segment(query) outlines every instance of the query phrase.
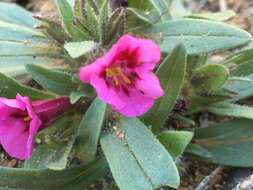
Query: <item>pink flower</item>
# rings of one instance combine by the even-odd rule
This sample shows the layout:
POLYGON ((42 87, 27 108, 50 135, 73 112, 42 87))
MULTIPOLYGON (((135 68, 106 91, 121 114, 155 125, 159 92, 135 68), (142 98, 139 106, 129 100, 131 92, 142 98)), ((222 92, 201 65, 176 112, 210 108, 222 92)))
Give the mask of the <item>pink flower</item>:
POLYGON ((69 99, 65 97, 50 100, 38 101, 31 102, 29 98, 17 94, 16 99, 0 98, 0 142, 3 147, 8 154, 13 157, 24 160, 29 158, 32 154, 33 149, 34 139, 38 131, 44 128, 54 119, 70 107, 69 99))
POLYGON ((163 91, 160 85, 159 79, 156 76, 152 71, 156 66, 159 63, 161 54, 158 46, 153 41, 134 37, 130 35, 124 35, 119 39, 117 43, 112 46, 108 53, 91 64, 83 67, 80 71, 80 80, 91 85, 95 88, 99 98, 105 102, 113 106, 114 109, 126 116, 132 117, 141 115, 148 111, 152 106, 155 100, 163 95, 163 91))

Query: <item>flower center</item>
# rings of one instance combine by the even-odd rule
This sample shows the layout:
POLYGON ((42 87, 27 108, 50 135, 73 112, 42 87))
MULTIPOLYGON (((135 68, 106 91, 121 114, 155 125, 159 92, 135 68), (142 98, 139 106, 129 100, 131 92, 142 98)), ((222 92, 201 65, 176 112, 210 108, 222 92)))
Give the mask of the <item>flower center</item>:
POLYGON ((112 66, 110 67, 105 70, 106 76, 108 78, 112 79, 115 85, 118 86, 123 84, 127 85, 131 84, 131 80, 129 78, 122 70, 119 66, 112 66))
POLYGON ((22 119, 26 122, 32 121, 31 120, 33 119, 29 116, 27 116, 22 119))

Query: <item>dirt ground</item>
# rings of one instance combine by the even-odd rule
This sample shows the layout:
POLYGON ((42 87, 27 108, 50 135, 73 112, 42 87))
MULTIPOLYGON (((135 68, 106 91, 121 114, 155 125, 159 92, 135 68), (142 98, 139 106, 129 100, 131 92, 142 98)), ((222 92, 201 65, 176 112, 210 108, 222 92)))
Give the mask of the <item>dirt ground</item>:
MULTIPOLYGON (((208 164, 184 158, 182 158, 180 164, 182 179, 181 186, 178 190, 231 190, 236 187, 239 182, 244 180, 253 173, 253 170, 249 169, 231 169, 208 164)), ((212 11, 213 12, 230 9, 234 10, 238 14, 234 18, 228 21, 228 23, 235 25, 252 33, 253 35, 253 0, 193 0, 189 3, 192 9, 195 13, 206 12, 212 11)), ((30 10, 35 12, 50 13, 54 13, 55 7, 53 4, 53 0, 18 0, 16 2, 30 10)), ((3 152, 0 155, 0 165, 8 167, 18 167, 20 164, 20 162, 7 156, 3 152)), ((253 179, 249 178, 248 183, 248 188, 238 187, 238 190, 252 190, 253 179)), ((97 184, 101 187, 97 188, 95 184, 90 190, 102 190, 101 185, 97 184)), ((10 2, 14 2, 16 0, 5 0, 10 2)), ((166 188, 162 188, 165 190, 166 188)))

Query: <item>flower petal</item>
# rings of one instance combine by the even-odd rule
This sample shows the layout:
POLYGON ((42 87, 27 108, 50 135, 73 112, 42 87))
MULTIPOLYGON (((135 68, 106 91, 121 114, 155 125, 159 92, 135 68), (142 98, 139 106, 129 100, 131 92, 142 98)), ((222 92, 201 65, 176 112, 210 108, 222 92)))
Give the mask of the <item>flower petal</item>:
POLYGON ((143 95, 141 92, 136 89, 132 88, 133 89, 127 89, 129 90, 129 94, 128 95, 122 91, 121 90, 120 96, 122 99, 126 104, 126 106, 120 109, 114 107, 115 110, 128 117, 134 117, 139 116, 143 114, 149 110, 152 106, 154 104, 154 100, 153 99, 143 95))
POLYGON ((93 63, 83 67, 80 70, 80 80, 84 82, 89 83, 92 76, 95 75, 99 75, 101 71, 102 67, 101 69, 100 63, 105 59, 100 58, 96 60, 97 61, 93 63))
POLYGON ((34 110, 35 114, 36 113, 43 123, 43 125, 47 125, 49 123, 65 111, 69 108, 71 107, 70 101, 68 97, 60 97, 60 98, 48 100, 36 101, 32 102, 32 106, 34 110))
POLYGON ((3 105, 5 105, 12 108, 16 108, 24 111, 25 109, 25 104, 16 100, 17 99, 12 99, 2 98, 1 96, 0 101, 0 106, 3 105))
POLYGON ((106 67, 113 63, 114 58, 117 52, 117 48, 118 48, 116 44, 112 46, 112 48, 108 51, 109 52, 102 57, 97 59, 96 60, 96 61, 90 64, 85 66, 80 69, 80 79, 81 81, 89 83, 92 76, 95 75, 100 75, 102 71, 103 72, 106 67))
POLYGON ((0 121, 0 141, 3 147, 8 154, 13 157, 24 160, 25 159, 29 158, 31 154, 28 150, 29 149, 30 149, 27 144, 29 136, 28 125, 28 124, 21 120, 13 120, 9 119, 4 121, 0 121))
POLYGON ((138 62, 146 64, 147 63, 153 63, 158 64, 161 58, 161 54, 160 47, 153 42, 152 40, 144 39, 138 39, 138 62))
POLYGON ((103 78, 101 78, 98 76, 93 76, 91 79, 91 84, 96 90, 98 97, 105 102, 118 108, 119 109, 125 106, 125 103, 120 97, 117 93, 116 89, 115 89, 112 87, 108 87, 103 78))
POLYGON ((144 72, 140 79, 136 79, 135 84, 136 88, 141 91, 144 95, 151 98, 156 99, 162 96, 163 96, 164 92, 160 85, 159 79, 158 79, 156 75, 150 72, 145 74, 144 75, 144 72))
POLYGON ((119 39, 116 44, 117 45, 117 49, 118 53, 120 52, 129 51, 131 52, 136 50, 136 47, 137 49, 139 45, 138 40, 138 39, 128 34, 126 34, 119 38, 119 39))

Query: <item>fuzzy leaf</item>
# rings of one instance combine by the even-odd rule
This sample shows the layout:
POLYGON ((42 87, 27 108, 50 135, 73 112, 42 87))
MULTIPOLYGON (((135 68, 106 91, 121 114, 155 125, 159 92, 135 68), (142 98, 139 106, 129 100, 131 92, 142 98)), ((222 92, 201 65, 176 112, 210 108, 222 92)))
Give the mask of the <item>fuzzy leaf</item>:
POLYGON ((163 62, 159 67, 156 73, 160 80, 160 83, 163 89, 164 89, 165 95, 159 99, 148 113, 144 115, 143 119, 147 125, 152 125, 155 132, 158 132, 166 120, 168 116, 172 110, 180 93, 184 81, 187 59, 187 57, 185 49, 183 45, 178 45, 173 51, 163 62))
POLYGON ((253 49, 248 49, 240 51, 239 52, 232 55, 232 56, 227 59, 226 64, 230 65, 231 64, 235 65, 234 69, 232 69, 231 74, 234 76, 245 76, 249 75, 253 73, 253 49))
POLYGON ((76 143, 77 141, 77 154, 79 158, 83 161, 88 162, 94 160, 97 152, 98 140, 103 124, 106 108, 106 104, 97 98, 96 98, 90 106, 86 112, 82 120, 78 129, 76 143))
POLYGON ((203 147, 196 144, 191 143, 186 147, 185 151, 186 153, 193 154, 196 156, 209 159, 212 157, 211 153, 206 149, 203 147))
POLYGON ((207 110, 212 113, 223 116, 227 116, 234 117, 242 118, 253 119, 253 109, 252 107, 244 106, 239 105, 227 102, 222 102, 209 106, 207 110))
POLYGON ((0 49, 0 66, 1 72, 6 74, 17 75, 25 73, 24 65, 27 64, 53 64, 51 63, 57 60, 52 57, 58 57, 59 53, 59 48, 52 44, 50 44, 48 40, 42 33, 35 29, 25 25, 15 24, 17 23, 12 23, 0 20, 0 42, 1 40, 0 49), (12 50, 15 49, 15 51, 12 50))
POLYGON ((224 11, 213 13, 203 13, 193 14, 186 16, 189 18, 206 19, 216 21, 225 21, 230 19, 235 16, 236 16, 236 13, 234 11, 230 10, 226 10, 224 11))
POLYGON ((54 98, 54 95, 29 87, 27 87, 19 83, 15 80, 6 76, 6 75, 0 73, 0 96, 2 97, 11 98, 15 98, 17 93, 19 93, 24 96, 29 96, 31 99, 36 100, 47 99, 54 98))
POLYGON ((152 4, 152 5, 157 12, 161 20, 163 21, 167 20, 171 18, 170 15, 170 11, 169 13, 171 2, 172 4, 172 0, 149 0, 150 4, 152 4))
MULTIPOLYGON (((253 96, 253 87, 252 82, 248 82, 234 81, 229 81, 229 83, 224 87, 231 91, 237 94, 234 96, 233 101, 237 101, 249 98, 253 96)), ((247 76, 248 79, 253 80, 253 74, 247 76)))
POLYGON ((222 88, 227 81, 229 77, 229 69, 224 66, 220 64, 207 64, 209 65, 205 65, 197 69, 193 72, 193 75, 191 81, 192 85, 194 86, 197 91, 202 92, 206 91, 207 92, 212 92, 217 91, 222 88))
POLYGON ((135 189, 142 190, 152 190, 162 186, 168 186, 177 188, 179 184, 179 177, 177 169, 172 158, 163 146, 159 142, 147 127, 137 119, 124 118, 121 121, 120 127, 117 135, 110 133, 105 134, 101 139, 101 144, 116 182, 121 190, 131 190, 135 189))
POLYGON ((108 168, 107 164, 103 158, 97 160, 86 165, 81 165, 71 168, 59 171, 57 171, 46 169, 38 169, 8 168, 0 167, 0 188, 5 190, 8 188, 12 190, 15 189, 24 190, 41 190, 41 188, 49 190, 54 190, 58 189, 65 190, 82 190, 88 187, 92 184, 99 178, 104 176, 108 172, 108 168))
POLYGON ((145 10, 149 10, 151 7, 152 6, 149 1, 145 0, 137 0, 139 1, 133 0, 128 0, 129 4, 129 7, 134 8, 145 11, 145 10))
POLYGON ((47 42, 47 40, 43 34, 39 31, 35 29, 30 27, 12 23, 0 20, 0 40, 3 41, 16 41, 23 42, 23 44, 27 43, 31 43, 31 42, 35 43, 42 42, 47 42))
POLYGON ((31 27, 35 27, 33 26, 39 25, 40 22, 37 19, 33 18, 33 14, 30 12, 13 3, 10 3, 0 2, 0 20, 2 20, 13 23, 21 25, 25 25, 31 27))
MULTIPOLYGON (((253 167, 253 159, 252 161, 253 153, 252 149, 253 143, 253 121, 245 119, 234 119, 236 120, 227 121, 207 127, 203 128, 197 128, 195 131, 194 141, 198 146, 202 147, 208 151, 212 156, 208 159, 204 157, 203 159, 210 162, 218 164, 223 165, 238 167, 253 167)), ((192 154, 195 154, 195 152, 191 151, 192 154)), ((202 156, 198 154, 197 156, 202 156)))
POLYGON ((27 71, 31 74, 34 80, 36 81, 46 89, 47 89, 57 94, 64 95, 70 95, 71 92, 76 90, 77 89, 79 84, 72 81, 72 75, 66 72, 61 71, 51 70, 35 65, 29 65, 31 64, 27 65, 26 66, 27 71))
POLYGON ((85 94, 81 92, 75 91, 73 92, 71 92, 70 96, 70 100, 71 104, 75 104, 77 102, 83 97, 85 97, 85 94))
POLYGON ((72 148, 73 144, 73 139, 69 139, 68 141, 55 143, 44 144, 39 146, 33 153, 32 157, 28 160, 25 163, 25 168, 42 169, 48 168, 54 170, 61 170, 65 168, 66 168, 68 157, 72 148))
POLYGON ((150 25, 151 23, 147 16, 148 15, 146 15, 142 12, 137 9, 131 8, 127 8, 128 14, 128 27, 132 25, 134 27, 142 25, 150 25))
POLYGON ((63 22, 65 31, 69 34, 71 35, 72 34, 73 26, 72 28, 73 24, 73 13, 71 5, 66 1, 68 0, 56 0, 56 4, 61 17, 63 22))
POLYGON ((177 20, 164 22, 153 25, 148 31, 146 27, 144 32, 149 31, 157 40, 163 52, 171 52, 176 45, 182 43, 185 47, 188 54, 197 54, 215 52, 233 48, 249 43, 251 39, 251 35, 247 32, 224 23, 205 20, 197 19, 179 19, 177 20))
POLYGON ((187 146, 189 144, 193 137, 193 133, 192 132, 182 131, 165 131, 158 135, 158 138, 159 140, 173 157, 174 159, 182 154, 187 146))

